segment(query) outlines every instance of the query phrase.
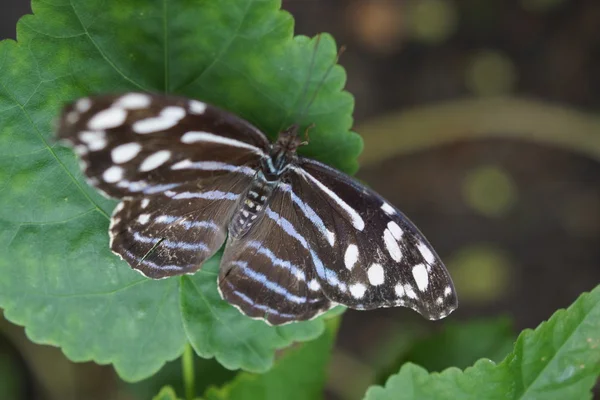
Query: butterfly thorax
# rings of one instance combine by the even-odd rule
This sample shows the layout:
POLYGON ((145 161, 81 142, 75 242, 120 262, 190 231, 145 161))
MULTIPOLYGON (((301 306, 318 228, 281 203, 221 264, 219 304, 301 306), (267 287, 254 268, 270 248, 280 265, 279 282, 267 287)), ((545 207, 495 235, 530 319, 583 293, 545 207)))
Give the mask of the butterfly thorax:
POLYGON ((289 165, 294 163, 296 159, 296 150, 303 142, 297 137, 298 125, 293 125, 280 133, 277 141, 272 145, 269 155, 263 158, 259 169, 253 181, 251 186, 244 195, 238 211, 234 215, 229 230, 229 234, 233 237, 241 237, 251 230, 252 226, 262 215, 266 210, 273 190, 277 187, 289 165))
POLYGON ((293 163, 296 159, 296 149, 303 143, 298 137, 297 133, 298 129, 298 125, 292 125, 291 127, 281 132, 280 133, 276 142, 271 146, 271 150, 269 156, 264 158, 261 163, 261 169, 266 179, 271 182, 275 182, 279 181, 289 165, 293 163))

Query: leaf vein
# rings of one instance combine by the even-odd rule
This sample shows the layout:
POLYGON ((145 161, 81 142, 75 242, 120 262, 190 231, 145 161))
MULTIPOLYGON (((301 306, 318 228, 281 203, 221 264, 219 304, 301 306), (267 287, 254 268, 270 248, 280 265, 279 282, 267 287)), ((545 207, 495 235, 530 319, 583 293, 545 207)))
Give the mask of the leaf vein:
MULTIPOLYGON (((550 366, 559 356, 562 352, 565 345, 575 334, 582 326, 589 315, 597 309, 595 308, 600 306, 598 303, 595 306, 591 307, 579 321, 579 322, 576 326, 561 343, 559 348, 555 351, 546 364, 539 372, 535 378, 527 387, 523 392, 521 398, 529 398, 525 395, 528 393, 529 389, 533 387, 538 380, 544 375, 544 371, 546 371, 550 366)), ((522 379, 523 388, 525 386, 525 382, 523 378, 522 379)), ((556 326, 552 326, 548 328, 554 330, 556 326)), ((569 310, 561 310, 566 314, 569 310)), ((548 324, 551 320, 544 323, 548 324)))
POLYGON ((194 78, 186 84, 183 85, 176 90, 179 91, 184 86, 192 85, 197 81, 201 79, 205 74, 215 66, 229 49, 234 41, 239 35, 239 33, 246 20, 247 17, 250 10, 250 6, 254 3, 254 0, 250 0, 246 2, 246 7, 242 16, 236 28, 226 44, 222 46, 219 52, 207 67, 194 78))
POLYGON ((140 89, 146 91, 151 91, 130 77, 125 74, 121 69, 117 67, 115 63, 111 60, 108 57, 105 53, 96 42, 93 38, 89 32, 88 28, 84 25, 72 1, 70 0, 70 4, 72 8, 74 13, 83 29, 85 34, 90 40, 90 41, 97 50, 102 57, 121 77, 135 86, 140 89))

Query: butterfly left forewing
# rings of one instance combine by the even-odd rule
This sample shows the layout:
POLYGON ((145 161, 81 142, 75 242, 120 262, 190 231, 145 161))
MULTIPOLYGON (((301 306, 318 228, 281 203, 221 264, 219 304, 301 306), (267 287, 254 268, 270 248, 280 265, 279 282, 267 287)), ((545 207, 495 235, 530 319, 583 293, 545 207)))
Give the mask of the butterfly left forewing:
POLYGON ((358 309, 372 309, 381 307, 404 306, 414 309, 429 319, 439 319, 445 317, 457 307, 457 300, 452 281, 445 267, 425 238, 407 218, 376 193, 336 170, 313 160, 301 158, 297 166, 292 166, 287 176, 290 190, 298 200, 294 204, 297 214, 304 218, 305 236, 311 239, 311 245, 326 267, 319 276, 325 295, 333 301, 358 309))
POLYGON ((197 182, 219 175, 240 174, 253 177, 260 160, 268 150, 269 142, 263 134, 250 124, 228 112, 195 100, 175 96, 141 93, 128 93, 121 95, 106 95, 79 99, 64 109, 59 124, 58 137, 72 145, 80 157, 83 169, 88 181, 109 196, 119 198, 150 195, 172 189, 188 182, 197 182))

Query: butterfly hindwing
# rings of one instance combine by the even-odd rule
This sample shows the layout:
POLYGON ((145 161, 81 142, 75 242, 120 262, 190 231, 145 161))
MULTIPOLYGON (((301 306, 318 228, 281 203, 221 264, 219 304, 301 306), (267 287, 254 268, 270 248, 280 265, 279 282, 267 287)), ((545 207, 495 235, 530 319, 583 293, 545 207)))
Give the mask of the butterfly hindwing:
POLYGON ((376 193, 338 171, 313 160, 301 159, 287 176, 294 194, 303 204, 296 202, 297 214, 304 217, 305 236, 326 267, 319 276, 325 295, 333 301, 358 309, 372 309, 381 307, 404 306, 411 308, 430 319, 443 318, 456 308, 457 300, 452 281, 446 269, 427 240, 407 218, 376 193), (311 208, 313 213, 302 212, 303 208, 311 208))
POLYGON ((111 238, 110 249, 126 261, 135 269, 154 279, 195 272, 201 267, 202 263, 216 253, 225 241, 228 223, 238 206, 240 197, 251 180, 245 177, 232 176, 218 178, 201 188, 193 184, 184 185, 172 190, 146 197, 125 199, 116 207, 111 220, 110 234, 111 238))
POLYGON ((272 324, 280 324, 292 321, 311 319, 330 309, 334 305, 322 292, 316 274, 315 263, 319 263, 305 240, 291 203, 286 193, 278 187, 273 190, 265 209, 258 213, 256 223, 249 232, 239 237, 230 234, 222 260, 219 278, 219 287, 223 297, 251 317, 264 319, 272 324))

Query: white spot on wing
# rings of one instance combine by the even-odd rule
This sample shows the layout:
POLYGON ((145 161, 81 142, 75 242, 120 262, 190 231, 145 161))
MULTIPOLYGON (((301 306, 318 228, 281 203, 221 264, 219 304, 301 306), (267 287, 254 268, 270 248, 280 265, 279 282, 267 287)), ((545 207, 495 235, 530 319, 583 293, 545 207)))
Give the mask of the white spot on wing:
POLYGON ((449 296, 452 292, 452 290, 450 286, 447 286, 444 291, 444 296, 449 296))
POLYGON ((106 136, 104 131, 84 131, 79 134, 79 139, 87 145, 90 151, 96 151, 101 150, 106 147, 107 143, 106 136))
POLYGON ((435 262, 435 256, 427 246, 427 245, 421 242, 417 246, 421 254, 425 260, 428 264, 431 264, 435 262))
POLYGON ((90 109, 92 104, 90 99, 88 98, 82 98, 77 101, 75 105, 75 109, 80 113, 84 113, 90 109))
POLYGON ((192 164, 192 163, 189 159, 185 159, 183 160, 178 162, 172 165, 171 168, 173 170, 184 169, 189 168, 192 164))
POLYGON ((363 297, 366 291, 366 286, 360 283, 355 283, 357 284, 350 285, 349 288, 351 294, 354 298, 359 299, 363 297))
POLYGON ((399 262, 402 258, 402 253, 400 248, 393 234, 389 229, 385 229, 383 237, 386 248, 388 252, 394 261, 399 262))
POLYGON ((80 118, 80 114, 75 111, 71 111, 66 115, 66 119, 68 123, 72 125, 76 123, 79 119, 80 118))
POLYGON ((149 204, 149 199, 145 198, 143 200, 142 198, 141 205, 140 203, 142 209, 145 209, 149 204))
POLYGON ((355 244, 350 244, 347 248, 344 258, 345 267, 349 270, 351 271, 358 260, 359 254, 358 248, 355 244))
POLYGON ((190 100, 189 105, 190 111, 194 114, 203 114, 206 110, 206 104, 202 102, 195 100, 190 100))
POLYGON ((104 171, 103 176, 102 174, 104 181, 105 181, 109 183, 114 183, 122 179, 123 175, 123 170, 121 167, 115 166, 111 166, 111 167, 104 171))
POLYGON ((140 214, 137 219, 137 222, 141 224, 146 224, 148 223, 150 218, 150 214, 140 214))
POLYGON ((429 284, 428 273, 424 264, 416 264, 412 269, 412 273, 418 288, 422 292, 426 290, 429 284))
POLYGON ((367 272, 369 281, 372 285, 380 285, 385 282, 384 281, 385 279, 383 267, 380 264, 374 263, 369 268, 367 272))
POLYGON ((176 125, 186 114, 185 110, 181 107, 174 106, 170 106, 163 109, 158 116, 144 119, 138 121, 133 124, 132 129, 139 134, 144 134, 156 132, 168 129, 176 125))
POLYGON ((405 284, 404 286, 404 290, 407 296, 412 299, 416 299, 417 297, 416 293, 414 292, 413 287, 409 284, 405 284))
POLYGON ((111 155, 113 162, 119 164, 127 162, 131 160, 137 156, 141 150, 142 146, 138 143, 133 142, 131 143, 123 144, 116 147, 111 151, 111 155))
POLYGON ((404 286, 400 283, 396 285, 394 289, 395 289, 395 292, 398 297, 404 297, 406 293, 405 294, 404 286))
POLYGON ((84 145, 76 145, 74 148, 76 154, 80 156, 86 155, 88 152, 88 148, 84 145))
POLYGON ((309 283, 308 285, 309 289, 313 291, 317 291, 320 289, 320 285, 318 281, 316 279, 312 279, 309 283))
POLYGON ((396 213, 394 208, 389 204, 386 202, 384 202, 381 207, 381 208, 386 214, 391 215, 395 214, 396 213))
POLYGON ((113 105, 115 107, 120 107, 131 110, 146 108, 150 105, 151 101, 151 97, 149 95, 140 93, 129 93, 119 98, 113 105))
POLYGON ((161 150, 147 157, 141 164, 139 168, 140 172, 144 172, 152 170, 160 166, 166 162, 170 157, 172 153, 168 150, 161 150))
POLYGON ((127 112, 121 108, 109 108, 99 112, 92 117, 88 122, 88 128, 92 130, 101 130, 113 128, 120 126, 125 122, 127 116, 127 112))
POLYGON ((399 241, 402 237, 404 232, 403 231, 397 223, 393 221, 390 221, 387 225, 388 228, 393 235, 395 239, 399 241))

